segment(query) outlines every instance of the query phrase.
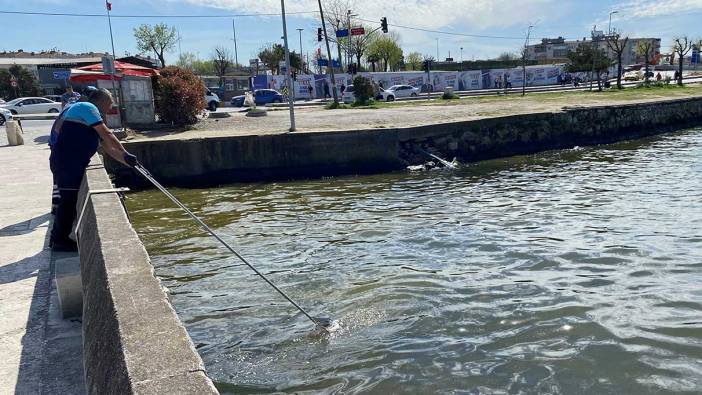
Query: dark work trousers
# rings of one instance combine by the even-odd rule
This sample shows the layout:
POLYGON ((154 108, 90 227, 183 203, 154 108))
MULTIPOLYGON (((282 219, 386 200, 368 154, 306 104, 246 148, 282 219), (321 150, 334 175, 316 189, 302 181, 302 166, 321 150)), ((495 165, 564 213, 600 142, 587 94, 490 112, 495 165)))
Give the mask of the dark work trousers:
POLYGON ((49 146, 52 151, 52 155, 51 153, 49 162, 50 166, 50 169, 52 173, 52 205, 57 205, 60 199, 60 195, 57 183, 56 170, 54 165, 54 161, 52 159, 53 151, 53 147, 49 146))
POLYGON ((60 200, 59 200, 51 235, 52 242, 62 242, 68 240, 72 230, 73 223, 76 217, 76 207, 78 195, 78 189, 62 189, 59 187, 60 200))
POLYGON ((80 171, 57 171, 55 174, 59 190, 60 198, 51 234, 51 240, 54 242, 60 242, 67 241, 72 230, 73 223, 76 217, 76 207, 78 195, 78 190, 83 177, 84 169, 80 171))

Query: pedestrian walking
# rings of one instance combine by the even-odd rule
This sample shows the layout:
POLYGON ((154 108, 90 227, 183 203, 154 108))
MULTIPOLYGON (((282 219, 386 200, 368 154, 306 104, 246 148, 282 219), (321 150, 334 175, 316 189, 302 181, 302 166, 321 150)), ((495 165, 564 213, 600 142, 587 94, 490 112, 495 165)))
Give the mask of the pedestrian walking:
POLYGON ((340 87, 340 92, 342 96, 346 88, 343 82, 340 87))
POLYGON ((56 212, 55 220, 51 231, 50 246, 54 251, 77 251, 77 244, 69 237, 71 233, 76 214, 76 209, 78 190, 91 157, 96 153, 98 146, 102 147, 103 151, 117 161, 129 166, 137 165, 137 158, 126 151, 119 141, 103 122, 104 114, 112 108, 113 102, 111 93, 104 88, 93 91, 86 102, 80 102, 73 104, 66 110, 58 127, 56 140, 50 155, 50 163, 55 175, 60 195, 60 199, 56 212))
POLYGON ((61 99, 62 109, 80 100, 81 95, 77 92, 74 91, 72 86, 68 85, 64 94, 62 94, 61 99))
POLYGON ((324 98, 331 98, 330 91, 329 83, 325 80, 324 83, 324 88, 323 86, 324 94, 324 98))
POLYGON ((311 84, 309 85, 308 86, 309 98, 312 99, 314 99, 313 94, 313 88, 311 84))
POLYGON ((662 77, 661 73, 659 71, 656 76, 656 80, 659 81, 661 81, 662 77))
POLYGON ((511 89, 512 87, 512 86, 509 74, 505 74, 504 77, 505 85, 505 89, 511 89))

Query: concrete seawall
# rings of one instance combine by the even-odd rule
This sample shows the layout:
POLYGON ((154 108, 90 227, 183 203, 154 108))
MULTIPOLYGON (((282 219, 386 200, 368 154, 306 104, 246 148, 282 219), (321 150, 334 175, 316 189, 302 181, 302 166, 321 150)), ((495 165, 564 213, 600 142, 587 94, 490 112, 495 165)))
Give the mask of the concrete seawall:
MULTIPOLYGON (((702 97, 611 106, 567 108, 562 111, 517 115, 403 128, 329 132, 309 132, 188 139, 173 138, 154 140, 137 140, 125 144, 156 177, 168 185, 205 186, 230 182, 242 182, 326 176, 375 173, 400 169, 411 164, 423 163, 428 159, 415 148, 420 147, 450 159, 456 157, 463 162, 467 162, 583 145, 606 143, 642 137, 694 124, 702 120, 702 97)), ((138 185, 141 181, 130 171, 108 162, 108 168, 116 177, 118 184, 138 185)))
POLYGON ((76 232, 79 238, 82 283, 83 287, 83 338, 86 387, 90 394, 181 393, 214 394, 218 393, 210 379, 206 376, 203 363, 154 274, 147 253, 130 223, 116 192, 94 194, 94 192, 114 188, 100 161, 94 158, 86 173, 79 196, 79 210, 89 191, 94 191, 87 200, 84 214, 76 232))

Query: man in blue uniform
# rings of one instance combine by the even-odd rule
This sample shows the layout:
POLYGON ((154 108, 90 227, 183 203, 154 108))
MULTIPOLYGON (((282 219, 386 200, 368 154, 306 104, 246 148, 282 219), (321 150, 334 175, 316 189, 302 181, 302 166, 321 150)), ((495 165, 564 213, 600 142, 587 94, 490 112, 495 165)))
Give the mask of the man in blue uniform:
POLYGON ((96 153, 98 146, 102 147, 104 152, 116 160, 132 168, 137 162, 136 157, 128 153, 114 135, 106 126, 103 121, 105 113, 111 109, 113 102, 110 92, 105 89, 98 89, 91 92, 87 102, 78 102, 71 105, 61 116, 57 123, 55 130, 56 134, 50 158, 51 166, 55 174, 56 182, 59 189, 60 199, 57 209, 51 235, 51 248, 58 251, 77 251, 77 244, 69 237, 76 214, 76 207, 78 191, 84 174, 91 157, 96 153))

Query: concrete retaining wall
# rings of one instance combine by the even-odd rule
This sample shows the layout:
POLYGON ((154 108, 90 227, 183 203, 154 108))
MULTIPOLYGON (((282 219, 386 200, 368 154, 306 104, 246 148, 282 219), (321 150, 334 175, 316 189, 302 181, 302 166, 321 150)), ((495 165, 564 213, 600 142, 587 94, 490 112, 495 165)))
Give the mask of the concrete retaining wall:
MULTIPOLYGON (((176 393, 216 394, 217 390, 205 373, 204 366, 185 329, 179 320, 154 274, 147 253, 131 225, 116 192, 91 195, 78 230, 83 296, 83 328, 84 360, 87 390, 90 394, 176 393)), ((79 196, 79 207, 90 190, 111 189, 113 184, 96 156, 86 172, 79 196)))
MULTIPOLYGON (((405 128, 334 132, 299 132, 287 134, 255 136, 239 136, 197 139, 139 140, 125 144, 156 177, 169 185, 203 186, 231 182, 241 182, 383 172, 425 162, 427 158, 415 148, 420 147, 449 159, 456 157, 463 162, 467 162, 561 148, 611 142, 646 136, 696 123, 702 121, 702 97, 637 104, 567 109, 561 112, 528 114, 405 128)), ((136 185, 139 180, 132 172, 108 163, 111 172, 115 173, 119 184, 136 185)))

